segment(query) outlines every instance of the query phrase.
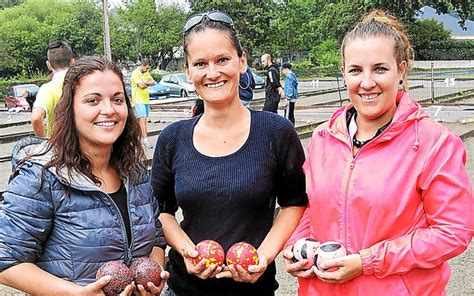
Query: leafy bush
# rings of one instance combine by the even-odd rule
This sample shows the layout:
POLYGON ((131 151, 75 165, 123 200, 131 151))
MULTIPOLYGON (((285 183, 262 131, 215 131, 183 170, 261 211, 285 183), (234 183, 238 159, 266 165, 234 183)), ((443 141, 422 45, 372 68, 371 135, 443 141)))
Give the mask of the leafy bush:
POLYGON ((446 41, 435 41, 431 42, 424 48, 419 49, 415 54, 416 60, 470 60, 474 59, 474 41, 466 40, 448 40, 446 41))

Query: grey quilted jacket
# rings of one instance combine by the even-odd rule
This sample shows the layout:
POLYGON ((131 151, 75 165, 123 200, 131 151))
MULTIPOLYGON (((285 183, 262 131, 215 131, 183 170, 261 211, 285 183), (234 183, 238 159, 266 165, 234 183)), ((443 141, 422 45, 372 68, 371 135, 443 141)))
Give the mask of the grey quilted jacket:
MULTIPOLYGON (((166 247, 161 225, 158 219, 159 212, 156 199, 153 197, 147 175, 136 185, 124 180, 128 198, 132 240, 129 246, 124 223, 118 208, 111 198, 88 178, 79 173, 74 173, 72 178, 60 178, 54 169, 47 170, 42 183, 39 175, 43 166, 51 157, 52 152, 41 157, 36 157, 27 161, 16 169, 5 193, 3 204, 0 208, 0 272, 15 265, 25 262, 34 263, 42 269, 58 277, 83 285, 94 282, 95 274, 101 264, 111 260, 122 260, 128 265, 132 258, 149 255, 153 247, 166 247)), ((14 151, 14 161, 29 148, 41 149, 45 143, 38 145, 27 144, 14 151)))

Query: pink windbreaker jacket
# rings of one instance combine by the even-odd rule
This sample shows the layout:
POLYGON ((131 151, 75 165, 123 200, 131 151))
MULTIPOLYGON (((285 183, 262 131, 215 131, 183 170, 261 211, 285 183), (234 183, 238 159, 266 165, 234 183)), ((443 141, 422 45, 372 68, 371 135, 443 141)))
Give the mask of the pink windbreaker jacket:
POLYGON ((451 275, 447 260, 463 252, 471 241, 474 227, 472 185, 465 169, 466 153, 460 138, 441 125, 428 118, 419 104, 409 98, 406 93, 399 93, 397 100, 399 104, 393 120, 387 129, 353 155, 346 122, 346 111, 351 108, 351 104, 336 111, 329 121, 316 129, 308 146, 308 156, 304 166, 309 204, 298 226, 288 244, 293 244, 298 238, 311 237, 321 242, 336 241, 343 243, 350 254, 361 253, 364 275, 343 284, 326 284, 317 279, 299 279, 299 295, 445 295, 445 287, 451 275))

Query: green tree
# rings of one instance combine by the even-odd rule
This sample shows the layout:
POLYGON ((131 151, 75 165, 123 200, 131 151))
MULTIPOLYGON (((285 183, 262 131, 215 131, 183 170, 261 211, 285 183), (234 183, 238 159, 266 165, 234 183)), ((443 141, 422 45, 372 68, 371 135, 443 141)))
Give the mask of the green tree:
POLYGON ((100 12, 93 2, 85 0, 79 0, 66 2, 57 0, 28 0, 21 4, 0 11, 0 76, 7 77, 21 74, 30 76, 34 72, 46 72, 46 48, 49 42, 54 39, 61 39, 67 41, 73 49, 75 56, 96 53, 100 50, 102 43, 101 27, 100 12))
POLYGON ((220 10, 226 12, 233 20, 240 37, 242 44, 247 52, 251 64, 251 62, 254 51, 262 51, 269 48, 273 36, 269 30, 270 24, 275 18, 274 12, 276 5, 274 1, 270 0, 262 0, 258 1, 248 0, 195 0, 191 2, 191 6, 192 14, 199 13, 214 9, 220 10))
POLYGON ((147 56, 155 65, 157 65, 162 69, 166 69, 167 65, 173 58, 182 43, 182 28, 186 15, 184 11, 177 6, 162 6, 156 7, 154 0, 139 0, 132 3, 129 7, 118 10, 116 15, 111 17, 111 40, 112 52, 114 59, 122 61, 136 61, 147 56))
POLYGON ((424 19, 420 20, 416 20, 413 22, 407 24, 406 29, 408 33, 410 41, 415 53, 421 49, 428 47, 431 42, 436 41, 444 41, 450 39, 450 32, 445 29, 444 28, 441 22, 439 22, 433 19, 424 19))

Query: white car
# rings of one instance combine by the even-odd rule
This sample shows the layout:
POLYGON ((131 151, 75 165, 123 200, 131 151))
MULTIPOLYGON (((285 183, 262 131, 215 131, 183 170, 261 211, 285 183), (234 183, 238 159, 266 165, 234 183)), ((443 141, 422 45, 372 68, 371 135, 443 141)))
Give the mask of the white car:
POLYGON ((190 82, 189 82, 184 73, 175 73, 171 74, 167 74, 162 77, 160 84, 170 88, 171 94, 173 96, 183 97, 194 96, 195 92, 194 85, 190 82))

